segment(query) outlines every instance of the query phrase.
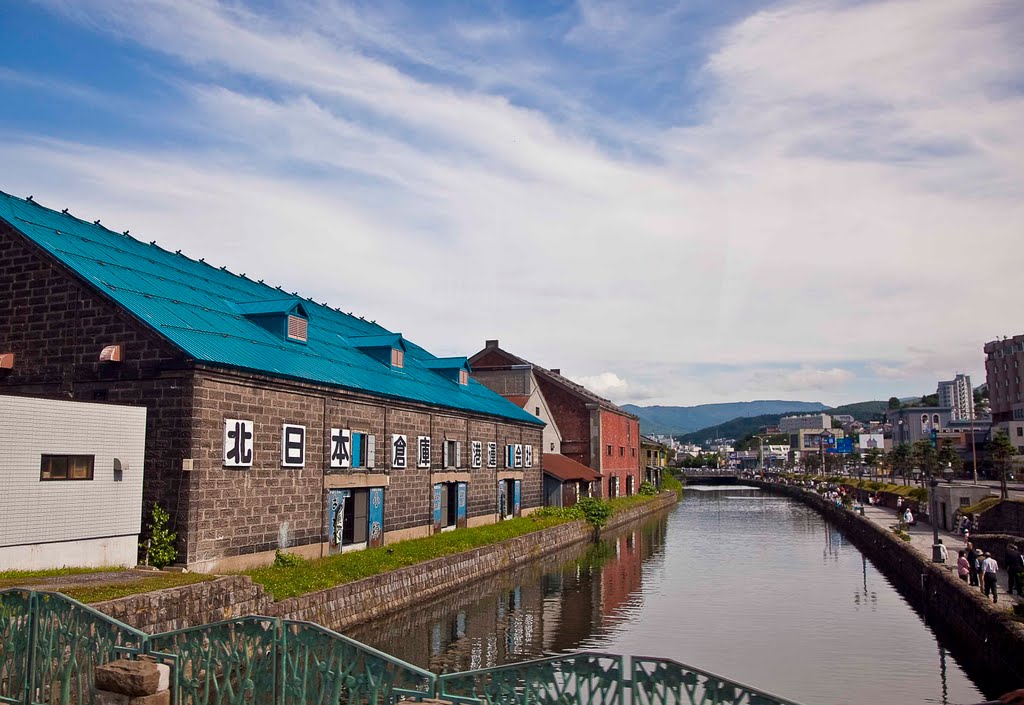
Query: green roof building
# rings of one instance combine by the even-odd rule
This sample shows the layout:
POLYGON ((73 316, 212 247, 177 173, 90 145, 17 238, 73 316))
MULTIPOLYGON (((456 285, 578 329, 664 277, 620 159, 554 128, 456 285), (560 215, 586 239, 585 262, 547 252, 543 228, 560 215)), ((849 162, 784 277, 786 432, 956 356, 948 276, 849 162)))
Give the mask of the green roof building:
POLYGON ((439 358, 381 325, 149 243, 0 191, 0 392, 48 397, 134 404, 148 407, 145 469, 145 499, 170 509, 180 538, 179 561, 196 570, 222 570, 266 562, 278 547, 316 556, 493 520, 540 505, 540 450, 531 466, 543 425, 537 418, 472 379, 466 358, 439 358))

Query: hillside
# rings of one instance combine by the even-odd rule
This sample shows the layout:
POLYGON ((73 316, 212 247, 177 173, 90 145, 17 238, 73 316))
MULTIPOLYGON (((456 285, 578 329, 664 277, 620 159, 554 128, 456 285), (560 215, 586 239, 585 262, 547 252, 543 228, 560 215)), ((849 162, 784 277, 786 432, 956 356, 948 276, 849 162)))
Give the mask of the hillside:
POLYGON ((781 400, 757 400, 759 401, 707 404, 686 407, 674 406, 650 406, 644 407, 626 403, 622 408, 640 417, 642 433, 655 434, 675 435, 688 433, 736 419, 771 414, 778 416, 790 413, 809 413, 825 410, 826 406, 818 402, 785 401, 781 400))
POLYGON ((720 438, 740 439, 752 433, 756 433, 763 427, 777 424, 780 416, 791 415, 787 412, 780 414, 767 414, 751 417, 744 417, 732 419, 723 423, 678 436, 677 439, 684 443, 697 443, 702 444, 709 440, 720 438))
MULTIPOLYGON (((740 417, 683 435, 678 436, 679 440, 686 443, 701 443, 710 439, 721 438, 730 438, 739 439, 750 434, 757 433, 761 427, 777 425, 780 418, 795 413, 809 413, 803 410, 797 410, 773 414, 766 414, 753 417, 740 417)), ((886 401, 868 401, 849 404, 823 410, 830 414, 847 414, 862 422, 868 422, 883 415, 888 406, 886 401)))
POLYGON ((867 401, 863 402, 853 403, 836 407, 825 412, 835 415, 847 414, 852 416, 859 421, 866 422, 873 420, 880 420, 888 409, 888 405, 887 401, 867 401))

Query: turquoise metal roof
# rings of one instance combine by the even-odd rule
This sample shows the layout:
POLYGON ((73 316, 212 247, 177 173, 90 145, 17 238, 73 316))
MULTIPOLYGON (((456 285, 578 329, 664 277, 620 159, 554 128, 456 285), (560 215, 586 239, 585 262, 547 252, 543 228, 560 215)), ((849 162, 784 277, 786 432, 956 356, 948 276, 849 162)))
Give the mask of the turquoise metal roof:
POLYGON ((475 381, 463 386, 428 369, 439 358, 379 325, 218 268, 138 240, 0 191, 0 218, 198 362, 245 369, 272 375, 539 425, 544 422, 475 381), (246 317, 292 312, 299 303, 308 318, 308 340, 305 345, 289 342, 246 317), (405 367, 395 370, 360 349, 373 338, 388 346, 405 343, 405 367))

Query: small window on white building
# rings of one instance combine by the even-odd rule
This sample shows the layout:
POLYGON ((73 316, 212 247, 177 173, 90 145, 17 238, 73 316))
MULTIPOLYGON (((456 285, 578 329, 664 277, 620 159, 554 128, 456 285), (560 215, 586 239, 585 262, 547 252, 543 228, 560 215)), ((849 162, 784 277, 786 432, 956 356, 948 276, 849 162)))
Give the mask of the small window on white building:
POLYGON ((41 455, 40 481, 79 480, 93 480, 95 455, 41 455))

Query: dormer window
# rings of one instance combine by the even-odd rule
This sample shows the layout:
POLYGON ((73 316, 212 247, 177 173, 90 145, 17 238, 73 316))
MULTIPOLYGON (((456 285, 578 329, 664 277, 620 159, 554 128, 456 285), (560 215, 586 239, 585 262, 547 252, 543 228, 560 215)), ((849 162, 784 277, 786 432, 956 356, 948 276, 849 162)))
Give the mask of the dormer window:
POLYGON ((404 358, 406 347, 401 334, 389 333, 371 336, 356 336, 347 339, 349 343, 380 363, 396 370, 404 367, 404 358))
POLYGON ((237 309, 248 320, 286 341, 304 344, 308 343, 308 315, 301 301, 293 298, 247 302, 236 304, 237 309))
POLYGON ((287 336, 289 339, 301 342, 307 342, 308 322, 306 319, 295 315, 289 315, 287 319, 287 336))
POLYGON ((470 370, 466 357, 451 357, 449 358, 437 358, 419 361, 423 366, 433 371, 440 376, 452 382, 463 386, 468 385, 470 370))

